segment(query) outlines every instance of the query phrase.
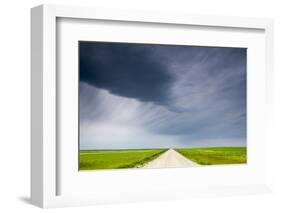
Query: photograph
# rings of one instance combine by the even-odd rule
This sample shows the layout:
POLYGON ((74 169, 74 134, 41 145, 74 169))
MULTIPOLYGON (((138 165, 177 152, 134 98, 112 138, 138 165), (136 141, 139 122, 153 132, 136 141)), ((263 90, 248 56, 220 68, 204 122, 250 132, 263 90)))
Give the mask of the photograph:
POLYGON ((79 136, 78 140, 79 154, 78 159, 79 171, 86 170, 125 169, 178 168, 197 167, 211 165, 247 164, 247 48, 206 46, 201 46, 170 44, 110 42, 94 41, 78 41, 79 109, 79 136))

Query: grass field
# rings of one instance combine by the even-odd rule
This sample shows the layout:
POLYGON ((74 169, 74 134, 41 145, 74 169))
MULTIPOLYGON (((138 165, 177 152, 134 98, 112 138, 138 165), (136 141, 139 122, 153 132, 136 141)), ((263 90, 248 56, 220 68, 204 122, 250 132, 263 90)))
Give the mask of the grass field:
POLYGON ((161 154, 167 150, 165 149, 140 149, 136 150, 99 150, 101 151, 93 150, 80 150, 80 170, 87 170, 106 169, 129 168, 140 167, 144 164, 156 158, 161 154))
POLYGON ((211 148, 192 148, 174 149, 189 159, 199 164, 204 165, 228 164, 239 164, 246 163, 247 161, 246 154, 247 150, 246 147, 215 147, 211 148))

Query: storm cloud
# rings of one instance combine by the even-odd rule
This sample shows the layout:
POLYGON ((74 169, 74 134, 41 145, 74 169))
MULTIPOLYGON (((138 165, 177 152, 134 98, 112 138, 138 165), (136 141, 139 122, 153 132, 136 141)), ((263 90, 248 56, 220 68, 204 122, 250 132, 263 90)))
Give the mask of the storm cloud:
POLYGON ((163 104, 169 101, 169 90, 174 81, 173 75, 169 71, 161 58, 154 54, 154 46, 141 44, 139 45, 135 45, 119 43, 108 43, 80 42, 79 48, 80 56, 80 80, 98 88, 105 89, 114 94, 130 98, 135 98, 141 101, 148 102, 153 102, 157 104, 163 104))
POLYGON ((246 74, 247 50, 243 48, 202 47, 192 46, 141 44, 101 42, 79 42, 80 102, 80 149, 113 149, 169 147, 194 147, 217 146, 246 146, 246 74))

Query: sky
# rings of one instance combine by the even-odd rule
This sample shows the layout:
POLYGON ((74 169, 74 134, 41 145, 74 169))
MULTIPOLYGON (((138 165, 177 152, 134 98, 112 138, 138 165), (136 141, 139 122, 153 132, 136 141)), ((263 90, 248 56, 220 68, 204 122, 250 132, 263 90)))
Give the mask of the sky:
POLYGON ((246 72, 247 50, 242 48, 205 47, 176 45, 142 44, 103 42, 95 42, 79 41, 79 89, 80 149, 130 149, 153 148, 177 148, 200 147, 229 146, 246 146, 246 72))

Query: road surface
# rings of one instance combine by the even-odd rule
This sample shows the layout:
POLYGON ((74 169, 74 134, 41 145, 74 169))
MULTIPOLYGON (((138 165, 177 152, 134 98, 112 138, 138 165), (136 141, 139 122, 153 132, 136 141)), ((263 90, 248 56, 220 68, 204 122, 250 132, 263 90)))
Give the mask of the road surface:
POLYGON ((191 167, 198 166, 200 165, 188 159, 176 151, 172 149, 170 149, 168 150, 162 154, 157 158, 149 162, 145 165, 144 164, 143 168, 166 168, 185 167, 191 167))

